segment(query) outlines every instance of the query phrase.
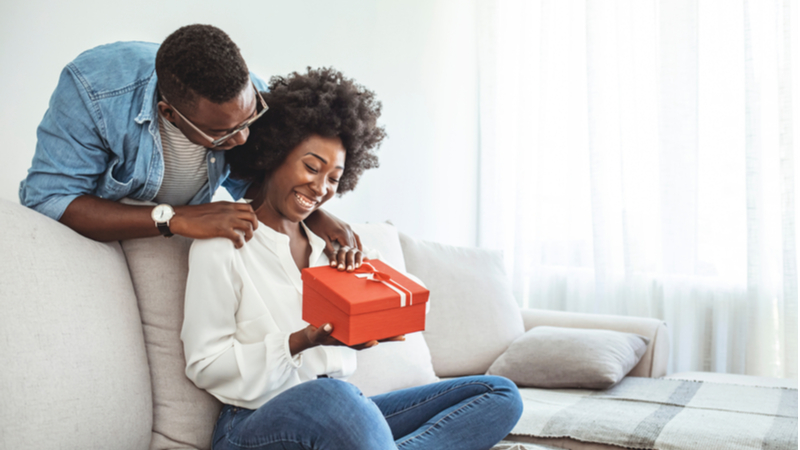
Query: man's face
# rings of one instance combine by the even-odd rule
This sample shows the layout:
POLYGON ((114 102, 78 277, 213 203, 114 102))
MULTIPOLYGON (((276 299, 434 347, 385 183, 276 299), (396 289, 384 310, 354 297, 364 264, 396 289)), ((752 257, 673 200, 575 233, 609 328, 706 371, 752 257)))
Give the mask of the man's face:
POLYGON ((158 105, 160 113, 171 122, 193 143, 217 150, 228 150, 245 142, 249 135, 249 129, 244 129, 216 147, 213 147, 212 140, 224 136, 255 115, 257 111, 257 106, 256 94, 252 85, 248 84, 237 97, 228 102, 220 104, 214 103, 202 97, 198 97, 194 108, 188 111, 181 111, 178 115, 174 107, 162 100, 158 105))

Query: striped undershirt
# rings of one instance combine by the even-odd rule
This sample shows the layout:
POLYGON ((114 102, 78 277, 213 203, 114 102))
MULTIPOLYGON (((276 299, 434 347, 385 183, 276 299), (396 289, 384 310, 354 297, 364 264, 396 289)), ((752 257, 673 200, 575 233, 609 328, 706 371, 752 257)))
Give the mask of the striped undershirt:
POLYGON ((159 124, 164 160, 164 176, 160 188, 154 200, 158 203, 165 203, 171 205, 186 205, 208 181, 207 158, 206 160, 207 149, 188 140, 179 129, 159 114, 159 124))

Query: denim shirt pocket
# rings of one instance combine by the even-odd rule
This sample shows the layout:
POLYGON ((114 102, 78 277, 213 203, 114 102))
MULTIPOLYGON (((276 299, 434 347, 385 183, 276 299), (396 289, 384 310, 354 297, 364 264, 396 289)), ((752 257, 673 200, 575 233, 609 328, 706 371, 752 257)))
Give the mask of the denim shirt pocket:
POLYGON ((126 196, 131 192, 131 187, 133 183, 133 177, 131 173, 126 176, 127 181, 118 181, 119 175, 115 176, 114 171, 120 163, 120 159, 114 156, 103 176, 102 189, 101 195, 112 200, 117 200, 126 196))

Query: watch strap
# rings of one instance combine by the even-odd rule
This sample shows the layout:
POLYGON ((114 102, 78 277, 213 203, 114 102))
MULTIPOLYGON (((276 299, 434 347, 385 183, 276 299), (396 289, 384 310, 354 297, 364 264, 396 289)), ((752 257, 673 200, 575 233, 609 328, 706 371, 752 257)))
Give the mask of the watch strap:
POLYGON ((172 237, 173 233, 171 232, 169 227, 168 222, 166 223, 156 223, 157 227, 162 235, 165 237, 172 237))

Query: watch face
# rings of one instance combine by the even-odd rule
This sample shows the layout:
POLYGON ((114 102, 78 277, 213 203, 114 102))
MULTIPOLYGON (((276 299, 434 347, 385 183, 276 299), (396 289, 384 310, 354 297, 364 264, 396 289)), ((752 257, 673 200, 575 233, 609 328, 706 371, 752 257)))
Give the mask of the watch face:
POLYGON ((157 205, 153 210, 151 214, 152 219, 156 222, 162 223, 170 220, 174 214, 173 209, 168 205, 157 205))

